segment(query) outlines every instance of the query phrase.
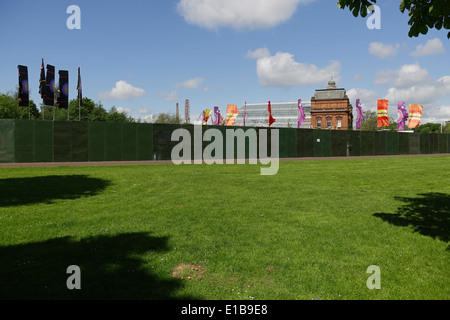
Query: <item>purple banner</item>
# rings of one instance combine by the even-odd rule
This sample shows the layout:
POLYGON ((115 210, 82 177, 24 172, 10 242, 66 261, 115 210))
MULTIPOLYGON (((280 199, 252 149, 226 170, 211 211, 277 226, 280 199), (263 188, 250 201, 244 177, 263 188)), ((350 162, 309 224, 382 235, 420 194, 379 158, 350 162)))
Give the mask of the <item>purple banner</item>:
POLYGON ((406 110, 406 106, 405 106, 404 102, 399 102, 398 105, 398 110, 397 129, 399 131, 403 131, 405 127, 406 122, 408 118, 408 114, 406 110))
POLYGON ((221 123, 221 117, 219 109, 219 107, 215 106, 214 109, 214 115, 212 119, 212 125, 220 125, 221 123))
POLYGON ((356 130, 359 130, 362 124, 364 117, 363 111, 361 106, 360 99, 357 99, 356 102, 357 113, 356 126, 356 130))
POLYGON ((303 107, 302 106, 302 101, 300 98, 298 101, 298 127, 299 129, 305 120, 306 119, 303 107))

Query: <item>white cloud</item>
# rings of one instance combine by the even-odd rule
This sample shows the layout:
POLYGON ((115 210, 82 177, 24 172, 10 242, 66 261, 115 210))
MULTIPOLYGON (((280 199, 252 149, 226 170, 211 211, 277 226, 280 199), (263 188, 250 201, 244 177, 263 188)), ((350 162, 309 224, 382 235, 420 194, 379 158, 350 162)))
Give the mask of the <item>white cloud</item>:
POLYGON ((436 106, 431 108, 425 108, 424 106, 424 112, 422 120, 422 123, 428 123, 426 122, 437 123, 441 123, 445 121, 450 121, 450 105, 446 105, 444 106, 436 106))
POLYGON ((165 91, 161 91, 159 94, 160 98, 161 97, 166 101, 175 101, 179 99, 177 90, 175 90, 169 93, 165 91))
POLYGON ((273 27, 290 19, 296 11, 298 5, 311 2, 316 0, 224 0, 180 0, 177 6, 178 13, 184 17, 185 21, 189 23, 210 29, 217 29, 221 27, 231 27, 238 30, 247 29, 264 29, 273 27))
POLYGON ((429 72, 425 69, 420 67, 419 64, 410 64, 404 65, 398 70, 397 78, 396 76, 395 82, 396 86, 401 88, 405 88, 413 85, 422 83, 428 79, 429 72))
POLYGON ((356 74, 353 79, 354 82, 358 82, 364 78, 365 77, 361 74, 356 74))
POLYGON ((181 87, 187 89, 195 89, 199 87, 200 85, 204 80, 205 79, 199 78, 194 78, 185 81, 181 83, 176 83, 175 86, 177 88, 181 87))
POLYGON ((380 72, 375 75, 375 83, 391 84, 384 95, 368 89, 354 88, 346 92, 352 104, 354 104, 356 99, 361 99, 364 110, 377 111, 377 100, 381 99, 385 99, 389 100, 389 115, 395 119, 397 112, 397 103, 403 101, 406 105, 413 104, 420 104, 424 106, 424 114, 422 123, 433 122, 442 122, 450 119, 450 106, 445 101, 442 105, 441 99, 446 99, 450 98, 450 74, 437 79, 435 79, 429 76, 429 72, 418 64, 409 64, 401 66, 398 70, 392 70, 380 72))
POLYGON ((272 56, 270 54, 267 49, 259 49, 248 53, 247 56, 257 58, 257 72, 260 84, 264 87, 288 87, 313 84, 329 81, 331 75, 337 76, 340 71, 340 63, 335 61, 323 68, 320 68, 312 64, 300 63, 295 61, 292 54, 279 52, 272 56))
POLYGON ((362 88, 353 88, 347 91, 347 95, 350 99, 350 103, 353 104, 354 110, 356 113, 356 99, 360 99, 361 100, 361 104, 364 111, 376 111, 377 109, 377 100, 380 99, 380 94, 372 90, 370 90, 362 88))
POLYGON ((122 113, 127 115, 132 113, 130 112, 132 112, 130 108, 122 107, 118 107, 116 108, 117 112, 122 113))
POLYGON ((121 81, 116 82, 116 86, 109 92, 101 92, 99 93, 99 97, 100 99, 109 100, 113 99, 124 100, 128 99, 142 96, 146 94, 145 90, 143 89, 138 88, 134 87, 130 84, 123 80, 119 80, 121 81))
POLYGON ((375 77, 374 84, 378 85, 382 85, 390 83, 394 84, 398 88, 406 88, 418 84, 424 85, 430 81, 429 74, 428 70, 421 68, 417 62, 416 64, 408 64, 401 66, 401 68, 397 70, 391 70, 376 72, 375 77))
POLYGON ((260 48, 253 51, 249 50, 246 56, 248 58, 259 59, 267 57, 270 57, 270 53, 268 49, 266 48, 260 48))
POLYGON ((427 41, 425 45, 420 45, 416 46, 416 50, 410 54, 411 56, 418 57, 435 54, 444 53, 445 51, 444 47, 440 39, 439 38, 435 38, 428 41, 427 41))
POLYGON ((423 85, 416 85, 406 88, 399 88, 393 87, 389 89, 385 99, 396 101, 410 101, 407 103, 429 104, 433 103, 442 98, 450 96, 450 76, 446 76, 437 80, 431 79, 429 84, 423 85))
POLYGON ((409 103, 430 104, 442 98, 450 96, 450 76, 445 76, 437 80, 429 76, 429 71, 417 64, 409 64, 401 66, 400 69, 380 72, 375 75, 375 83, 380 84, 384 82, 383 84, 391 83, 392 85, 388 90, 385 98, 389 100, 400 101, 412 101, 409 103))
POLYGON ((149 112, 147 108, 143 108, 145 109, 140 109, 137 111, 141 114, 148 114, 148 112, 149 112))
POLYGON ((145 117, 144 118, 145 122, 148 123, 154 123, 156 121, 157 117, 158 116, 154 114, 150 114, 152 115, 149 115, 145 117))
POLYGON ((397 72, 394 70, 390 70, 386 71, 381 71, 376 73, 375 76, 374 84, 378 85, 382 85, 387 84, 392 81, 397 77, 397 72))
POLYGON ((371 42, 369 46, 369 53, 376 56, 380 58, 386 58, 391 57, 396 56, 400 47, 400 45, 399 44, 393 45, 385 44, 378 42, 371 42))

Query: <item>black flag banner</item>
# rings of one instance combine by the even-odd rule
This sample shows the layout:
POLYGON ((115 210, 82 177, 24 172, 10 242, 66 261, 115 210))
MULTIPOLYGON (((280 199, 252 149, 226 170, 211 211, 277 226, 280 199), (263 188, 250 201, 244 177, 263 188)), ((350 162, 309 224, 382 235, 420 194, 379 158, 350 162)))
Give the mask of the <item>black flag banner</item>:
POLYGON ((44 99, 45 93, 45 89, 46 85, 45 80, 46 82, 45 77, 44 60, 43 58, 42 61, 42 62, 40 74, 39 90, 40 96, 43 100, 44 99))
POLYGON ((68 71, 66 70, 60 70, 59 73, 59 85, 57 99, 57 103, 59 108, 62 108, 67 109, 68 107, 68 96, 69 92, 68 79, 68 71))
POLYGON ((54 101, 55 81, 55 67, 52 65, 48 65, 47 63, 47 72, 43 99, 44 105, 52 106, 54 105, 54 101))
POLYGON ((77 88, 78 94, 79 106, 82 106, 82 86, 81 82, 80 67, 78 67, 78 79, 77 88))
POLYGON ((18 65, 19 77, 19 90, 18 94, 19 102, 19 106, 23 106, 28 107, 29 105, 29 95, 28 74, 28 70, 27 66, 18 65))

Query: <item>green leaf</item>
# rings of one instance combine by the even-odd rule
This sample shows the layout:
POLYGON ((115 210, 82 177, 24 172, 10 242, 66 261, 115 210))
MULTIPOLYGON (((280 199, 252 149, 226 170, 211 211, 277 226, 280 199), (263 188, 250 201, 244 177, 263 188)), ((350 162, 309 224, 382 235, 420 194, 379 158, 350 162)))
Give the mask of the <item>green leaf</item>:
POLYGON ((358 2, 353 10, 353 13, 354 17, 358 17, 361 6, 360 2, 359 4, 358 2))
POLYGON ((424 34, 424 35, 428 33, 428 29, 427 25, 423 24, 420 28, 420 33, 424 34))

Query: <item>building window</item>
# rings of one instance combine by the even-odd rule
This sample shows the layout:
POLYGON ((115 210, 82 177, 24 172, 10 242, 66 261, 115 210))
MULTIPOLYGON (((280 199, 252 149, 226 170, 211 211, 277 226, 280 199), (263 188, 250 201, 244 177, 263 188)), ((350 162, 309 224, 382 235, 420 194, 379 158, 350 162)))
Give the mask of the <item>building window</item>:
POLYGON ((331 126, 332 119, 331 121, 331 119, 327 119, 327 128, 330 128, 331 126))
POLYGON ((342 119, 338 119, 337 122, 337 127, 340 128, 342 127, 342 119))
POLYGON ((321 120, 319 117, 317 120, 317 127, 320 128, 321 128, 321 120))

